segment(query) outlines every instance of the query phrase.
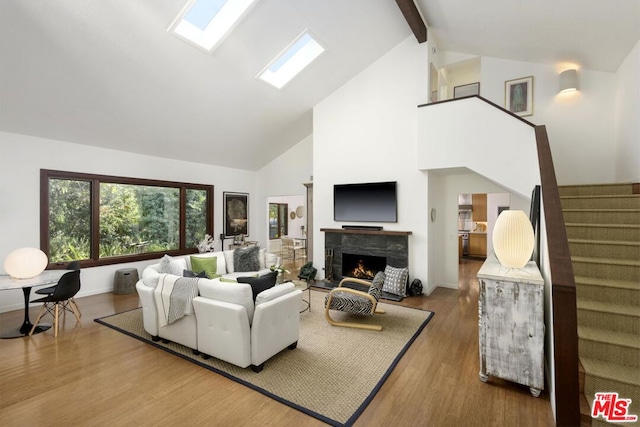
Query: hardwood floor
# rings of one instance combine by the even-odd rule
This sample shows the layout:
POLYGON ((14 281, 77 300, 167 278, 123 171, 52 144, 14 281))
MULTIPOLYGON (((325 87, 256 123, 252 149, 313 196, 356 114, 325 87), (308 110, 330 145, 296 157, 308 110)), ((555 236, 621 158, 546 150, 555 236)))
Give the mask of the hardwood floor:
MULTIPOLYGON (((92 319, 138 307, 138 296, 104 294, 76 299, 83 313, 81 326, 76 326, 72 315, 65 317, 57 340, 50 331, 31 337, 0 341, 0 424, 5 427, 43 424, 56 425, 120 426, 131 425, 230 425, 315 426, 323 423, 223 377, 98 324, 92 319)), ((371 403, 357 421, 355 426, 547 426, 553 424, 548 394, 544 391, 540 398, 533 398, 526 387, 495 379, 486 384, 478 379, 477 298, 478 289, 475 274, 482 263, 464 260, 460 267, 460 290, 438 288, 429 296, 405 298, 402 304, 434 311, 436 315, 409 349, 371 403)), ((22 311, 0 314, 0 328, 5 331, 22 322, 22 311)), ((305 260, 300 260, 288 268, 293 276, 305 260)), ((34 305, 32 319, 39 308, 34 305)))

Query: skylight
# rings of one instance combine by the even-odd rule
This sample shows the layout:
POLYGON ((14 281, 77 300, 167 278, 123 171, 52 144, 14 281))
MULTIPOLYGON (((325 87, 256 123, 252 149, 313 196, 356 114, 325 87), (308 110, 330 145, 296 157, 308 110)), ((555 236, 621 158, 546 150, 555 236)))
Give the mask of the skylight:
POLYGON ((257 77, 279 89, 285 85, 323 52, 324 48, 306 31, 267 66, 257 77))
POLYGON ((230 31, 256 0, 189 0, 180 14, 168 30, 210 52, 230 31))

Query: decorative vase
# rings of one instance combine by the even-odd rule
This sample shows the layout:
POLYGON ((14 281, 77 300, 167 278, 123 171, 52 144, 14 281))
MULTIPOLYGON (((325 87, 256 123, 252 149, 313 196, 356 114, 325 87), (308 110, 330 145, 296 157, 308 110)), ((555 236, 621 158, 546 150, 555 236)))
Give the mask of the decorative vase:
POLYGON ((276 280, 277 285, 278 284, 282 284, 284 279, 284 277, 283 272, 278 272, 276 280))
POLYGON ((533 228, 529 219, 523 210, 505 210, 499 215, 494 227, 492 238, 495 255, 503 266, 513 268, 523 268, 531 258, 535 243, 535 238, 533 228))

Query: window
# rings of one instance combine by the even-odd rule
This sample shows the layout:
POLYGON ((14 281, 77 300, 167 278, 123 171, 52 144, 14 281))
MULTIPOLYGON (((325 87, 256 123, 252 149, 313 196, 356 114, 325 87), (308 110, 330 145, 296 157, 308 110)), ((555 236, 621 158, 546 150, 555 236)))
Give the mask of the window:
POLYGON ((288 235, 288 204, 278 203, 269 203, 269 235, 270 239, 277 239, 282 237, 288 235))
POLYGON ((101 265, 155 258, 160 253, 179 254, 192 253, 198 242, 207 234, 213 235, 213 186, 85 174, 46 170, 41 170, 41 249, 48 254, 50 263, 55 265, 81 259, 83 266, 101 265))
POLYGON ((248 10, 255 0, 190 0, 168 30, 173 33, 207 51, 212 51, 217 44, 225 37, 248 10))
POLYGON ((257 77, 279 89, 280 89, 312 62, 325 50, 306 30, 288 47, 267 66, 257 77))

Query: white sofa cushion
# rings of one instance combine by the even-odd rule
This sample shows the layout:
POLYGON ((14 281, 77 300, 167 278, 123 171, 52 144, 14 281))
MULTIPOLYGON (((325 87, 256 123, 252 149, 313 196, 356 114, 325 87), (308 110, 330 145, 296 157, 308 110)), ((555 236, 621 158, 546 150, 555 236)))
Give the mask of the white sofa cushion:
POLYGON ((295 290, 295 286, 292 282, 288 282, 280 285, 277 285, 271 288, 265 290, 257 295, 255 303, 256 307, 262 304, 272 300, 295 290))
POLYGON ((218 279, 199 279, 199 288, 200 296, 206 298, 240 305, 244 307, 248 316, 249 324, 252 323, 254 312, 254 303, 251 285, 244 283, 236 283, 222 282, 218 279))

